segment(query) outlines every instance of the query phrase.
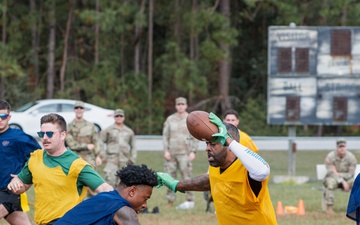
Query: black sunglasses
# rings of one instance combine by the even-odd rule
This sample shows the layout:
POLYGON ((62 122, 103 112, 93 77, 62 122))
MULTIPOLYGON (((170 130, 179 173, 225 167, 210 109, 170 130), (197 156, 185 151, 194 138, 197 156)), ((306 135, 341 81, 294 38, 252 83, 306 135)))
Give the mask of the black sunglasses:
POLYGON ((10 114, 0 114, 0 118, 3 120, 7 119, 9 115, 10 114))
MULTIPOLYGON (((48 132, 39 131, 41 132, 37 132, 37 133, 40 138, 44 138, 45 133, 48 138, 52 138, 55 132, 51 131, 46 131, 48 132)), ((58 131, 56 132, 60 132, 62 131, 58 131)))
POLYGON ((73 108, 75 109, 84 109, 84 108, 80 106, 76 106, 76 107, 73 108))
POLYGON ((114 117, 125 117, 122 115, 117 115, 114 117))

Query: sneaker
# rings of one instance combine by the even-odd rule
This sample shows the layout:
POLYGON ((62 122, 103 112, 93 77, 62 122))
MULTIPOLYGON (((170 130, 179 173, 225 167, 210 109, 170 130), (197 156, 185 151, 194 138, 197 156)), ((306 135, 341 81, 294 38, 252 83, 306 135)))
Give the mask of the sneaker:
POLYGON ((149 213, 147 206, 145 209, 144 207, 144 209, 139 212, 141 213, 149 213))
POLYGON ((194 204, 195 205, 193 201, 186 201, 176 207, 176 209, 190 209, 194 208, 194 204))
POLYGON ((153 208, 152 213, 154 214, 158 214, 159 212, 159 207, 157 206, 153 208))

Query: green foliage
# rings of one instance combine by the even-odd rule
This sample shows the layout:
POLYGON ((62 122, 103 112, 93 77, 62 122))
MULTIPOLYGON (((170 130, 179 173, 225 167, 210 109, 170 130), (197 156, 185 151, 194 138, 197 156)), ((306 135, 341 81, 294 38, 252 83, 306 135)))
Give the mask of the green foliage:
POLYGON ((263 97, 259 96, 258 98, 254 99, 249 99, 246 104, 242 109, 239 114, 240 122, 239 128, 247 133, 251 136, 287 136, 287 130, 285 126, 267 125, 266 110, 267 112, 266 102, 263 97))
POLYGON ((25 74, 22 67, 18 64, 17 60, 13 57, 11 53, 10 46, 7 46, 2 43, 0 43, 0 58, 1 56, 0 65, 0 77, 9 79, 13 79, 24 78, 25 74))
POLYGON ((195 61, 191 61, 186 55, 182 53, 176 43, 171 42, 166 45, 166 50, 167 54, 164 54, 156 60, 155 65, 161 72, 163 78, 162 80, 162 84, 165 89, 166 86, 168 90, 174 90, 174 86, 178 93, 174 93, 176 98, 176 95, 187 94, 185 95, 191 96, 200 94, 204 94, 206 90, 206 79, 205 75, 198 66, 195 61))
MULTIPOLYGON (((1 46, 0 74, 2 83, 0 92, 15 106, 23 104, 33 99, 40 99, 46 96, 48 63, 49 13, 52 3, 56 3, 56 33, 54 97, 81 99, 106 108, 124 108, 127 112, 127 122, 135 128, 137 134, 160 134, 163 120, 173 109, 172 101, 181 94, 189 99, 190 107, 197 106, 217 111, 219 68, 219 61, 228 60, 231 64, 230 90, 229 97, 234 107, 241 112, 242 127, 252 135, 287 135, 286 126, 270 126, 266 124, 266 110, 267 78, 267 28, 271 25, 287 25, 292 21, 298 25, 315 26, 333 26, 340 25, 357 26, 360 21, 360 3, 354 0, 315 1, 275 0, 266 1, 260 0, 230 1, 230 24, 220 11, 220 7, 223 1, 196 1, 195 11, 191 1, 173 1, 157 0, 154 5, 153 32, 153 60, 152 89, 150 95, 148 85, 148 56, 149 50, 148 30, 149 2, 145 1, 144 11, 140 11, 142 1, 119 1, 103 0, 99 1, 99 13, 95 8, 96 2, 91 0, 73 1, 74 14, 72 18, 68 43, 68 55, 65 76, 65 90, 60 92, 60 69, 63 64, 64 38, 69 10, 69 1, 44 0, 36 3, 35 12, 31 12, 28 1, 4 1, 0 3, 1 17, 0 28, 6 34, 1 46), (139 47, 140 56, 135 74, 135 46, 139 47), (231 46, 231 55, 226 55, 223 49, 224 44, 231 46), (99 25, 99 35, 95 35, 95 25, 99 25), (95 52, 97 52, 99 61, 95 63, 95 52), (38 65, 34 57, 37 52, 39 60, 38 65), (40 74, 34 74, 38 67, 40 74), (4 15, 2 9, 7 9, 4 15)), ((359 135, 358 129, 351 127, 340 129, 334 126, 323 129, 327 134, 344 134, 359 135)), ((315 135, 317 127, 298 128, 298 135, 315 135)))

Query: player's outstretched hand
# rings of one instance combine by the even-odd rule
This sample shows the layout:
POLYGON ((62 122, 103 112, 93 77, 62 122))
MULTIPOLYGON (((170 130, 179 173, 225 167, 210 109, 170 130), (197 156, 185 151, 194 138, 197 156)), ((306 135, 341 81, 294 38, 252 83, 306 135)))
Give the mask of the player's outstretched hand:
POLYGON ((224 146, 226 142, 227 135, 227 131, 226 127, 223 123, 220 118, 215 115, 215 114, 211 112, 209 116, 210 122, 214 124, 218 127, 219 131, 219 132, 212 135, 215 139, 214 142, 216 142, 220 143, 224 146))
POLYGON ((164 185, 170 189, 174 192, 178 191, 176 189, 176 188, 179 181, 174 179, 167 173, 157 172, 157 175, 158 183, 157 187, 160 187, 164 185))

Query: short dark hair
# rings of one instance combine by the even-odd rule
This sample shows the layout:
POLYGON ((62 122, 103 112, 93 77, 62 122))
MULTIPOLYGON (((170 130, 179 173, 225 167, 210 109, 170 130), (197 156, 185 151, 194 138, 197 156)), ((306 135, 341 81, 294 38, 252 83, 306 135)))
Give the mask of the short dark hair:
POLYGON ((224 126, 225 125, 228 132, 233 138, 234 140, 238 142, 240 138, 239 131, 237 127, 229 123, 224 122, 224 126))
POLYGON ((227 109, 229 110, 226 110, 223 116, 224 119, 226 116, 230 114, 231 115, 235 115, 237 119, 238 118, 239 114, 236 110, 232 109, 227 109))
POLYGON ((127 186, 138 185, 145 185, 153 187, 159 184, 158 183, 158 182, 156 173, 145 165, 144 164, 140 165, 133 165, 131 164, 124 167, 116 172, 116 176, 120 178, 120 184, 123 184, 127 186))
POLYGON ((10 112, 11 111, 11 107, 9 103, 3 100, 0 100, 0 109, 3 110, 4 109, 9 111, 10 112))
POLYGON ((61 116, 57 114, 53 113, 45 115, 41 118, 40 125, 41 125, 45 123, 50 123, 59 125, 59 126, 62 131, 66 131, 67 129, 67 124, 64 118, 61 116))

